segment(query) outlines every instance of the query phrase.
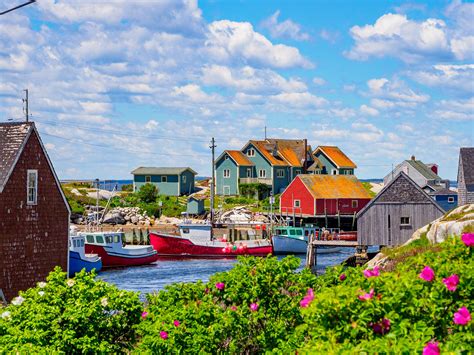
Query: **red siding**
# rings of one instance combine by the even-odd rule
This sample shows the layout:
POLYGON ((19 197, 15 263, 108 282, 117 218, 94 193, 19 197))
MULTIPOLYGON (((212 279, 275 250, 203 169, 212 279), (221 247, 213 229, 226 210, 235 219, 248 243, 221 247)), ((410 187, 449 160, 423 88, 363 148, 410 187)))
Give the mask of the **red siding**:
POLYGON ((58 264, 63 270, 67 270, 69 213, 35 132, 32 133, 0 197, 0 287, 9 301, 21 290, 34 286, 39 281, 44 280, 47 275, 58 264), (38 202, 36 206, 27 205, 26 181, 28 169, 38 169, 38 202))
POLYGON ((339 212, 341 214, 352 214, 361 210, 370 200, 370 199, 316 199, 317 213, 319 215, 323 215, 326 213, 329 215, 335 215, 339 212), (358 202, 357 207, 353 208, 352 203, 353 200, 357 200, 358 202))
POLYGON ((314 201, 313 197, 306 187, 298 177, 296 177, 285 190, 282 194, 280 198, 280 210, 282 214, 294 214, 292 213, 299 214, 314 215, 314 201), (300 200, 300 208, 293 208, 293 200, 300 200))

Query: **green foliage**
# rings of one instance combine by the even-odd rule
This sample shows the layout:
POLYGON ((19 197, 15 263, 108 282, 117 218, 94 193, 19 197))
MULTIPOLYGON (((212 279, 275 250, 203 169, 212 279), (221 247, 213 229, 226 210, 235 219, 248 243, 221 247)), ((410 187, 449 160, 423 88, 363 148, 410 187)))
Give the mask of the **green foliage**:
MULTIPOLYGON (((423 249, 421 253, 414 254, 395 265, 393 272, 381 272, 379 277, 365 278, 360 268, 349 269, 345 271, 347 278, 333 286, 321 288, 309 308, 304 311, 304 323, 295 334, 307 340, 301 344, 302 352, 357 353, 420 353, 427 342, 434 340, 439 342, 441 350, 470 353, 474 350, 474 325, 472 321, 465 326, 453 324, 453 315, 459 308, 465 306, 472 312, 474 308, 474 261, 471 248, 467 247, 456 237, 436 246, 417 245, 413 249, 423 249), (449 291, 442 280, 453 274, 458 274, 460 281, 455 291, 449 291), (373 324, 379 322, 384 318, 390 320, 390 328, 384 335, 376 333, 373 329, 373 324), (435 278, 431 283, 422 279, 418 276, 425 266, 429 266, 434 270, 435 278), (371 290, 375 290, 373 298, 365 301, 359 300, 358 296, 371 290)), ((408 253, 410 248, 402 247, 399 254, 395 253, 393 257, 398 258, 408 253)), ((335 277, 343 271, 340 267, 331 270, 328 274, 335 277)))
POLYGON ((133 184, 123 184, 121 188, 121 191, 126 192, 132 192, 133 190, 133 184))
POLYGON ((96 280, 94 274, 87 274, 84 270, 73 279, 67 279, 66 273, 61 272, 60 268, 56 268, 48 277, 44 284, 20 293, 24 301, 19 305, 11 304, 5 308, 0 308, 0 343, 0 353, 38 353, 42 354, 59 353, 124 353, 136 343, 136 326, 141 320, 142 306, 137 293, 122 291, 100 280, 96 280))
POLYGON ((265 184, 261 183, 251 183, 247 184, 239 184, 239 190, 241 194, 247 197, 256 199, 260 200, 267 196, 271 189, 271 187, 265 184))
POLYGON ((370 182, 362 182, 362 184, 365 190, 367 191, 371 198, 372 198, 376 196, 376 193, 372 190, 372 186, 370 182))
POLYGON ((235 196, 233 197, 226 197, 224 200, 225 204, 238 205, 248 205, 257 203, 258 201, 252 198, 247 197, 243 196, 235 196))
POLYGON ((140 201, 146 203, 151 203, 156 202, 156 200, 158 196, 158 189, 155 185, 150 183, 145 183, 147 184, 142 185, 137 193, 137 195, 140 201))
POLYGON ((300 260, 294 257, 288 257, 279 262, 276 257, 260 258, 241 257, 237 265, 230 271, 214 275, 208 283, 176 284, 157 294, 148 296, 148 309, 149 315, 140 326, 141 341, 137 349, 137 353, 215 353, 219 352, 242 353, 256 353, 279 348, 281 344, 287 341, 295 328, 303 322, 299 307, 299 302, 311 284, 316 282, 316 277, 306 270, 296 273, 300 260), (254 312, 249 308, 252 303, 258 303, 258 310, 254 312), (168 339, 162 339, 159 334, 164 331, 168 333, 168 339), (223 283, 225 287, 222 291, 216 287, 216 283, 223 283), (179 327, 172 324, 176 319, 180 322, 179 327))
POLYGON ((464 226, 462 232, 463 233, 474 233, 474 222, 464 226))
POLYGON ((117 196, 111 199, 110 204, 111 208, 118 207, 140 207, 141 210, 147 211, 147 214, 150 216, 160 217, 161 214, 167 216, 172 217, 176 217, 180 216, 182 212, 186 211, 186 204, 180 203, 177 197, 171 196, 158 195, 155 201, 150 203, 146 203, 141 201, 139 197, 138 193, 128 193, 121 196, 117 196), (161 209, 157 201, 161 201, 162 203, 161 209))

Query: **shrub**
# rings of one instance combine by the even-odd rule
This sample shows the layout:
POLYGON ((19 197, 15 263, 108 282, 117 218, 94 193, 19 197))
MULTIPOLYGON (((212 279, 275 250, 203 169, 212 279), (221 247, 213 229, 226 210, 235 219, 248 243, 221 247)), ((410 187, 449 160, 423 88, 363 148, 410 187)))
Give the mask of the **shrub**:
POLYGON ((247 184, 240 184, 239 186, 239 190, 241 194, 245 196, 250 198, 254 198, 259 200, 266 197, 270 191, 271 187, 265 184, 261 183, 251 183, 247 184))
POLYGON ((140 326, 141 341, 136 352, 167 353, 215 353, 219 352, 242 353, 256 353, 278 348, 281 343, 287 340, 295 327, 302 323, 302 317, 299 308, 299 302, 310 284, 315 282, 315 276, 308 271, 295 272, 301 260, 294 257, 288 257, 279 262, 276 257, 260 258, 241 257, 237 265, 230 271, 213 275, 208 283, 180 284, 169 286, 158 294, 148 296, 148 316, 140 326), (162 338, 165 331, 168 338, 162 338))
POLYGON ((46 282, 24 292, 20 292, 20 296, 5 308, 0 308, 0 352, 39 353, 100 353, 123 352, 132 347, 136 340, 135 326, 141 320, 142 306, 137 293, 122 291, 100 280, 96 280, 94 274, 88 274, 84 271, 80 272, 74 279, 67 279, 66 274, 57 267, 48 277, 46 282))
POLYGON ((142 185, 137 193, 139 200, 145 203, 149 203, 156 202, 156 200, 158 196, 158 189, 155 185, 150 183, 145 183, 147 184, 142 185))
POLYGON ((133 190, 133 184, 123 184, 121 187, 121 191, 128 192, 132 192, 133 190))

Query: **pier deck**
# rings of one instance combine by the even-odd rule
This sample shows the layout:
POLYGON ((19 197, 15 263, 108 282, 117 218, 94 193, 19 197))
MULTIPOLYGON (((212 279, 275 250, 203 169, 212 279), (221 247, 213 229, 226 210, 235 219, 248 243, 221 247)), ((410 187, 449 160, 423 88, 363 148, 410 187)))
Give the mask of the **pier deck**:
POLYGON ((329 246, 348 247, 355 247, 359 245, 357 241, 353 241, 335 240, 313 240, 311 244, 317 247, 318 246, 329 246))

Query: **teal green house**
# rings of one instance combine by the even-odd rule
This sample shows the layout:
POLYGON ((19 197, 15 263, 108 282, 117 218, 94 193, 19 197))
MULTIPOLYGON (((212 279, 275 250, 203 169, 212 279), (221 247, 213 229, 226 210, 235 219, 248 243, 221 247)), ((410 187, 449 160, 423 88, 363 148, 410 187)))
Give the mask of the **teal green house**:
POLYGON ((217 195, 240 195, 239 185, 243 184, 258 183, 267 185, 274 194, 282 192, 297 175, 303 173, 307 167, 314 165, 314 160, 311 153, 311 147, 307 145, 306 140, 267 139, 265 140, 251 140, 240 150, 226 150, 215 160, 216 192, 217 195))
POLYGON ((205 211, 204 203, 204 199, 192 196, 188 198, 187 205, 187 211, 186 209, 187 214, 192 215, 200 215, 204 213, 205 211))
POLYGON ((357 166, 354 162, 350 159, 336 146, 318 146, 313 153, 314 160, 319 162, 319 169, 314 172, 316 174, 341 175, 354 175, 354 171, 357 166))
POLYGON ((130 172, 133 176, 133 191, 138 191, 143 184, 150 183, 158 187, 159 194, 171 196, 191 195, 195 190, 195 177, 197 173, 189 167, 140 167, 130 172))

